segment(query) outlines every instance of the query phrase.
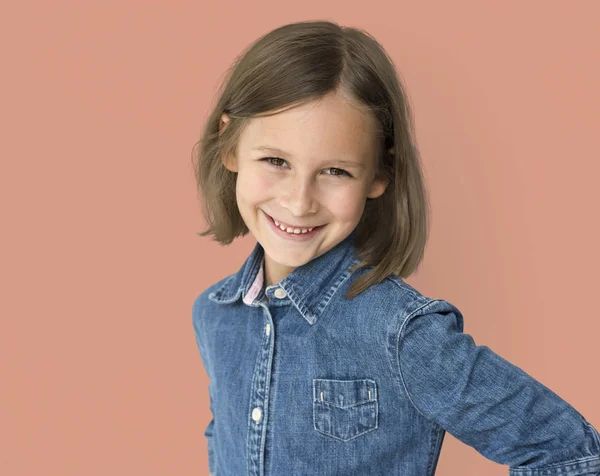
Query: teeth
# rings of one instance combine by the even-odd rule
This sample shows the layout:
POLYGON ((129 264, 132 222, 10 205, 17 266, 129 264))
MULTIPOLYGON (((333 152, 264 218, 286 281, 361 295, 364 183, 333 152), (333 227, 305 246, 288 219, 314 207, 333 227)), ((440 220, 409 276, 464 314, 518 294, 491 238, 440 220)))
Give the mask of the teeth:
POLYGON ((303 234, 311 231, 315 228, 314 227, 310 228, 298 228, 286 227, 278 222, 277 220, 273 219, 276 225, 282 230, 288 232, 286 233, 295 234, 303 234))

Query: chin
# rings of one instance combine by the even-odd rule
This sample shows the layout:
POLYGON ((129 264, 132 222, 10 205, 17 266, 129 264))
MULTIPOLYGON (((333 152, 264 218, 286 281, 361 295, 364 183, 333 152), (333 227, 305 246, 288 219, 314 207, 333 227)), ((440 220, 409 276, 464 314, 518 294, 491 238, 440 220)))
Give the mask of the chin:
POLYGON ((298 267, 307 263, 315 256, 310 255, 310 256, 299 257, 295 259, 285 250, 278 252, 274 253, 270 253, 268 249, 265 249, 265 251, 273 261, 277 262, 280 265, 292 268, 298 267))

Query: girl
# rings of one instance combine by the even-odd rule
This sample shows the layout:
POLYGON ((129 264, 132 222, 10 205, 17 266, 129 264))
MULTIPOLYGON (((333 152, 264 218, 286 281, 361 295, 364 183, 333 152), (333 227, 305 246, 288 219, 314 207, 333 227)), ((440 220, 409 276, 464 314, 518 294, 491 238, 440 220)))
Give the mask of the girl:
POLYGON ((434 474, 446 430, 494 462, 508 465, 510 475, 600 475, 600 435, 577 410, 536 380, 463 332, 463 315, 448 301, 426 297, 402 280, 414 272, 423 256, 427 233, 427 197, 412 128, 412 113, 393 65, 381 46, 366 32, 328 22, 301 22, 280 27, 258 40, 244 53, 231 71, 205 129, 195 170, 209 229, 199 235, 211 234, 223 245, 251 231, 258 244, 238 271, 206 289, 193 303, 193 325, 202 361, 208 376, 212 419, 206 429, 210 473, 217 476, 328 475, 386 475, 421 476, 434 474))

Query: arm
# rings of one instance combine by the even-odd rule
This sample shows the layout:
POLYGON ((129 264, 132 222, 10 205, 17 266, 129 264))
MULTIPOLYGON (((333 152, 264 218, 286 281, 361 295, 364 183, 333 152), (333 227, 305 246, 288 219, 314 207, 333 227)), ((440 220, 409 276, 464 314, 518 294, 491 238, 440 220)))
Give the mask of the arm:
MULTIPOLYGON (((204 432, 207 442, 208 463, 210 476, 215 476, 214 442, 213 441, 214 424, 215 422, 214 418, 212 393, 210 390, 211 386, 209 383, 209 405, 212 417, 204 432)), ((198 305, 200 298, 197 298, 193 306, 192 312, 194 331, 197 345, 205 371, 210 380, 211 376, 208 363, 208 357, 201 340, 200 317, 198 305)))
POLYGON ((459 310, 447 301, 433 300, 416 311, 405 320, 398 333, 396 363, 401 384, 416 409, 427 418, 434 421, 459 440, 475 449, 488 459, 509 466, 510 476, 572 476, 577 475, 600 476, 600 436, 578 411, 549 389, 520 369, 493 352, 487 346, 477 346, 471 336, 463 333, 463 317, 459 310))

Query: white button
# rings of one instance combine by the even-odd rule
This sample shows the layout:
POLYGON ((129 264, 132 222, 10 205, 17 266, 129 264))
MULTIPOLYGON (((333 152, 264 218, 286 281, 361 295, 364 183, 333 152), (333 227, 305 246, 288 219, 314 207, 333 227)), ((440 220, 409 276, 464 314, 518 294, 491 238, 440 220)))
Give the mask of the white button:
POLYGON ((258 407, 257 407, 253 409, 252 414, 252 419, 257 423, 259 423, 261 419, 262 413, 261 409, 258 407))
POLYGON ((287 295, 287 293, 281 288, 277 288, 274 292, 274 294, 277 298, 282 299, 286 297, 287 295))
POLYGON ((270 323, 267 323, 265 328, 266 332, 266 335, 269 336, 270 334, 270 327, 271 329, 270 323))

